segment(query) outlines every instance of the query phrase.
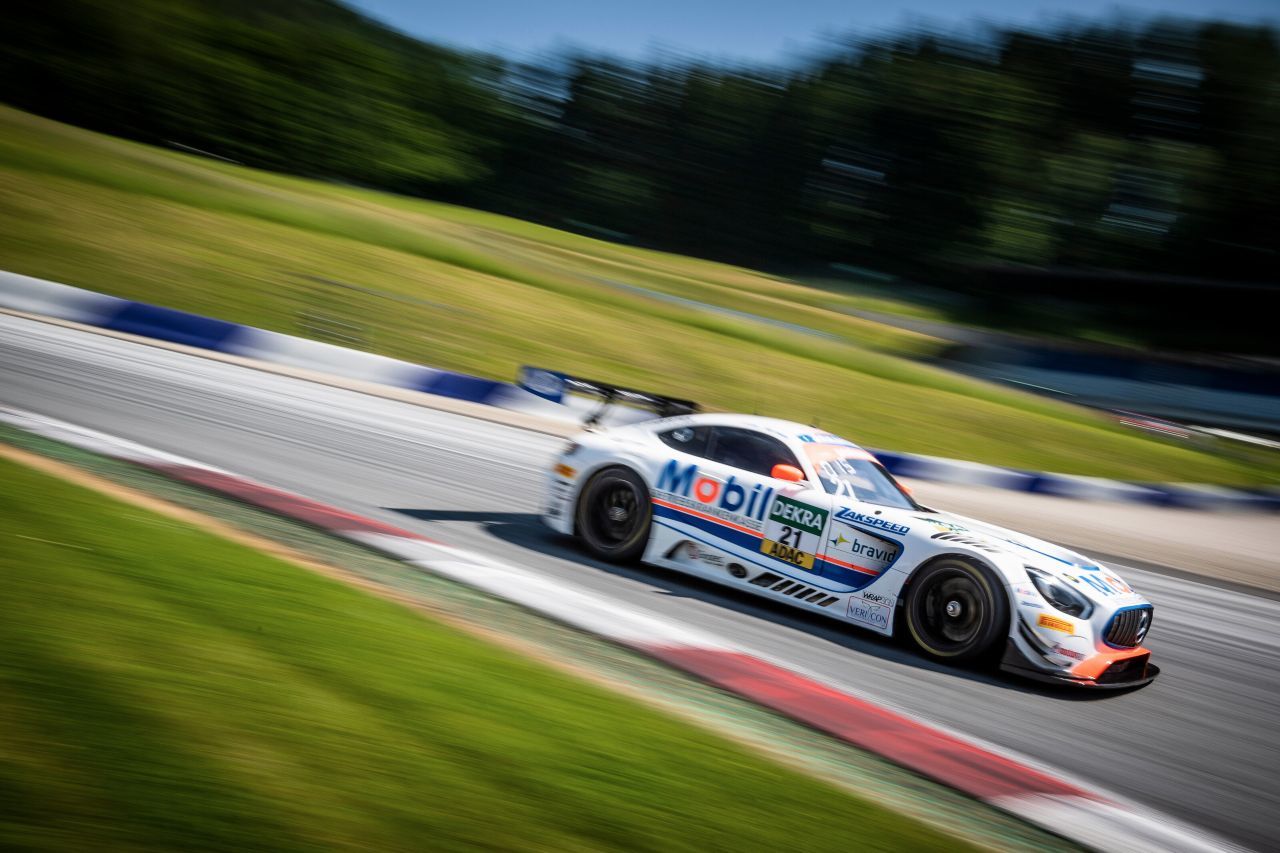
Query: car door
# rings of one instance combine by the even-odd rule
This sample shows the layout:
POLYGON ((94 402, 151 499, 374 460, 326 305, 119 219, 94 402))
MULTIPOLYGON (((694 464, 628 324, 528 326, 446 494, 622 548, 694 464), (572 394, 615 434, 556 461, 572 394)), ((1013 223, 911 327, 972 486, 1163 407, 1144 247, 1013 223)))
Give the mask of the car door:
POLYGON ((734 483, 726 483, 725 489, 741 488, 744 495, 760 495, 752 513, 758 533, 752 537, 751 547, 764 557, 766 564, 773 563, 794 575, 796 568, 808 574, 821 574, 822 541, 830 519, 831 498, 808 482, 790 482, 773 478, 771 473, 776 465, 787 465, 804 471, 795 455, 780 439, 759 431, 741 427, 716 427, 712 432, 707 453, 711 462, 733 472, 734 483))
POLYGON ((681 426, 658 434, 658 438, 674 452, 657 463, 653 484, 654 522, 661 526, 677 525, 696 530, 698 538, 710 545, 730 543, 755 552, 764 527, 764 520, 775 485, 771 479, 754 473, 755 462, 744 468, 733 463, 747 460, 731 453, 718 460, 712 456, 715 428, 710 426, 681 426))
MULTIPOLYGON (((824 490, 831 502, 832 512, 820 556, 823 577, 853 589, 862 589, 875 581, 895 563, 903 548, 900 537, 893 536, 898 526, 881 518, 881 511, 887 504, 861 501, 856 494, 833 494, 829 491, 837 486, 832 477, 840 475, 840 463, 851 460, 855 469, 844 476, 859 474, 857 466, 867 466, 878 471, 877 463, 862 449, 846 445, 802 444, 803 453, 827 486, 824 490)), ((868 494, 875 494, 868 484, 868 494)))

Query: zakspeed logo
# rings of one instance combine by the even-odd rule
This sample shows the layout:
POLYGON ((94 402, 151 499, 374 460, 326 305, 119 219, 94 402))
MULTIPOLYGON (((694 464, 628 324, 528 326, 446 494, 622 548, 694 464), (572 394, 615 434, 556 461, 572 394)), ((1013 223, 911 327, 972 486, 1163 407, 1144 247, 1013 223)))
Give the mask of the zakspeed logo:
POLYGON ((857 524, 883 529, 887 531, 903 535, 907 534, 910 528, 875 516, 869 516, 846 508, 842 508, 834 514, 837 519, 857 524))
POLYGON ((737 483, 733 475, 724 482, 698 474, 698 467, 695 463, 682 467, 676 460, 670 460, 662 467, 656 486, 656 491, 669 493, 675 498, 672 502, 721 517, 732 516, 755 529, 760 529, 774 489, 756 484, 749 489, 737 483))
POLYGON ((775 501, 770 512, 770 519, 821 536, 827 521, 827 511, 781 496, 775 501))

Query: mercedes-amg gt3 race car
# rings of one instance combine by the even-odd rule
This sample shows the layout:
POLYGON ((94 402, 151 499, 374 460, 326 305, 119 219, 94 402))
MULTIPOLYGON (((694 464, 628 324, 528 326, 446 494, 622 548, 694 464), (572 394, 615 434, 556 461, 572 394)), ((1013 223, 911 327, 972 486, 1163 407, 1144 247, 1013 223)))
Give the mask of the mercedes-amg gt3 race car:
POLYGON ((809 426, 763 417, 727 414, 687 414, 581 434, 554 462, 544 519, 555 531, 578 537, 592 554, 609 561, 641 560, 755 593, 884 635, 905 632, 928 656, 953 661, 998 657, 1003 669, 1030 677, 1093 688, 1124 688, 1148 683, 1159 673, 1142 644, 1152 621, 1152 606, 1108 567, 1042 540, 921 505, 869 452, 844 439, 809 426))

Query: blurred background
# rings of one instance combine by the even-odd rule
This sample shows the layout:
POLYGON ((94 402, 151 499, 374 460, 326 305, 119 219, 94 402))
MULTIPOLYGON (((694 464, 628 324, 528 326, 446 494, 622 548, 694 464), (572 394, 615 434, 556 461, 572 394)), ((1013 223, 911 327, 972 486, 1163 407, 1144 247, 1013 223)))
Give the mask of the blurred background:
MULTIPOLYGON (((889 704, 1259 849, 1275 849, 1280 805, 1275 709, 1280 687, 1280 528, 1266 509, 1280 496, 1280 7, 1272 0, 1141 0, 1121 10, 1092 0, 1050 7, 995 0, 575 2, 357 0, 9 0, 0 29, 0 401, 204 462, 668 616, 889 704), (975 482, 916 482, 921 500, 1061 542, 1118 568, 1157 607, 1152 646, 1164 674, 1148 689, 1085 701, 982 671, 932 664, 897 645, 642 567, 615 570, 550 536, 536 517, 559 436, 490 422, 340 388, 342 376, 383 381, 402 368, 322 346, 277 361, 332 372, 314 383, 136 342, 86 308, 107 334, 21 316, 23 275, 190 313, 220 346, 236 323, 504 382, 527 365, 742 411, 812 423, 872 448, 952 458, 975 482), (975 462, 1128 481, 1208 484, 1182 492, 1234 511, 1101 502, 1090 482, 1068 497, 996 489, 975 462)), ((966 849, 1046 850, 1061 842, 981 804, 758 710, 574 630, 280 518, 0 424, 0 849, 414 849, 756 849, 966 849), (364 579, 354 591, 187 525, 38 472, 48 457, 226 522, 364 579), (665 699, 840 784, 842 791, 574 680, 583 672, 665 699), (442 624, 364 594, 377 585, 452 621, 442 624), (538 662, 487 645, 506 635, 538 662), (570 661, 575 679, 544 669, 543 661, 570 661), (449 625, 484 626, 484 643, 449 625)), ((1160 502, 1170 492, 1112 485, 1132 501, 1160 502)))
MULTIPOLYGON (((129 3, 55 0, 11 6, 1 37, 0 99, 22 110, 207 158, 487 210, 621 244, 743 265, 833 296, 823 306, 928 340, 910 355, 1013 387, 1117 412, 1118 421, 1178 439, 1192 426, 1214 429, 1262 446, 1280 430, 1280 338, 1273 329, 1280 302, 1280 55, 1273 8, 1243 0, 1232 6, 1079 7, 1074 18, 1052 17, 1054 9, 988 4, 884 4, 868 10, 821 2, 759 9, 713 3, 693 11, 662 3, 646 9, 490 3, 445 11, 393 0, 364 0, 364 12, 327 0, 141 0, 129 3)), ((428 288, 326 278, 324 268, 289 263, 259 284, 256 303, 289 297, 290 330, 372 349, 402 332, 375 322, 387 298, 402 321, 433 300, 428 288)), ((8 153, 19 165, 47 146, 33 139, 8 153)), ((521 249, 487 247, 482 255, 518 262, 521 249)), ((451 367, 449 352, 409 352, 451 367)), ((18 267, 34 237, 7 253, 18 267)), ((653 282, 632 279, 622 283, 641 295, 653 282)), ((613 287, 619 278, 597 268, 590 272, 613 287)))

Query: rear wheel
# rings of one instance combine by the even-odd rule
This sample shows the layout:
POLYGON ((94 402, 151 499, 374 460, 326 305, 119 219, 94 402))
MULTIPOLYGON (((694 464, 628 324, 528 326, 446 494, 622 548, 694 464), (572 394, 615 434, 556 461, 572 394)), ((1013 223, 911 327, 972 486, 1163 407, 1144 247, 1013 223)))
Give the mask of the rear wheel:
POLYGON ((620 467, 606 469, 594 475, 584 488, 577 504, 575 518, 577 532, 588 550, 598 557, 609 561, 622 562, 638 559, 647 544, 652 514, 649 492, 642 479, 632 470, 620 467))
POLYGON ((944 558, 924 568, 911 582, 905 604, 905 618, 909 632, 918 646, 931 657, 954 661, 975 660, 990 652, 1005 635, 1009 622, 1009 605, 1003 589, 985 569, 970 561, 958 558, 944 558))

